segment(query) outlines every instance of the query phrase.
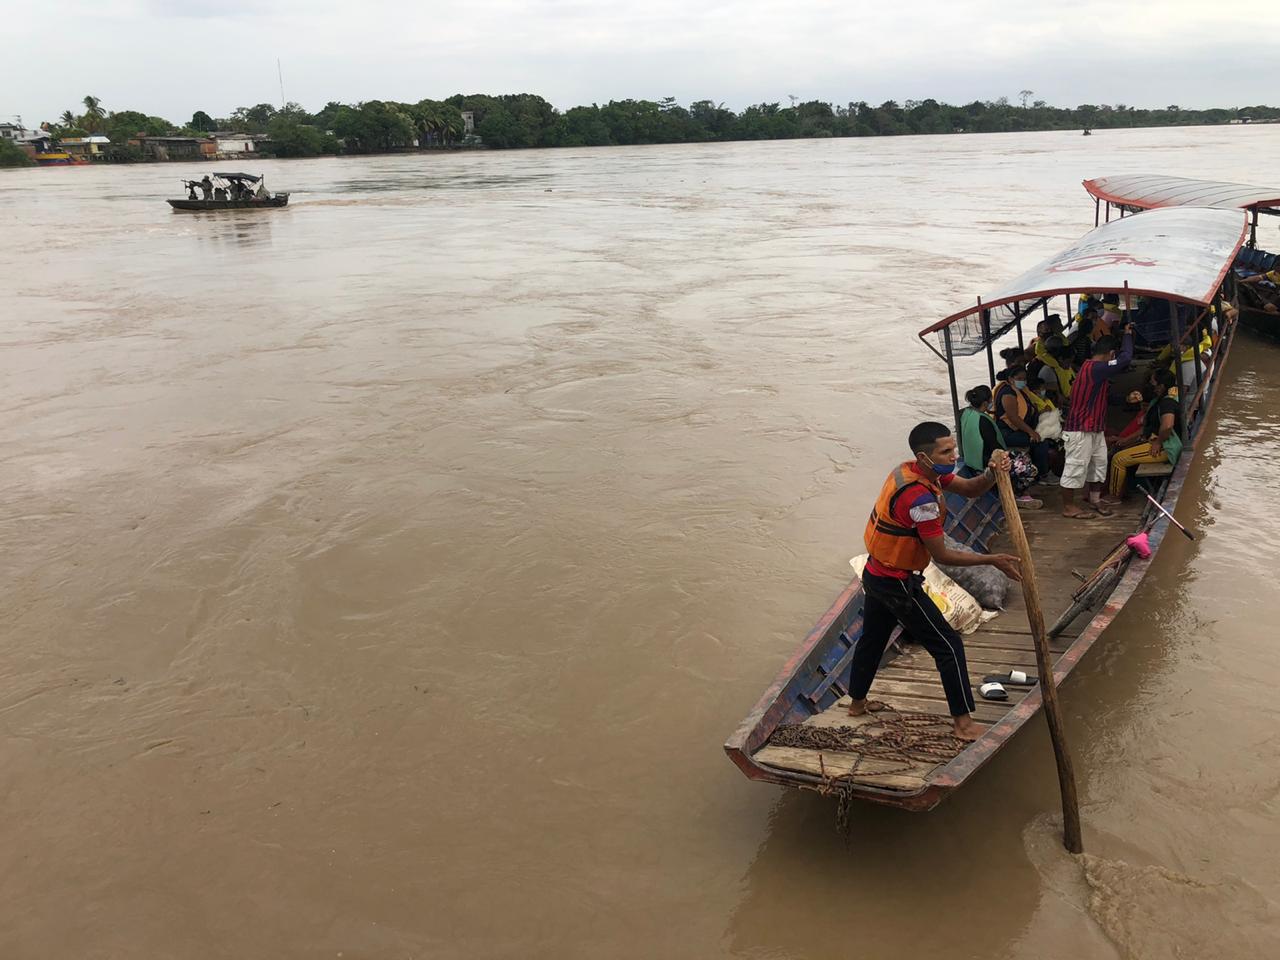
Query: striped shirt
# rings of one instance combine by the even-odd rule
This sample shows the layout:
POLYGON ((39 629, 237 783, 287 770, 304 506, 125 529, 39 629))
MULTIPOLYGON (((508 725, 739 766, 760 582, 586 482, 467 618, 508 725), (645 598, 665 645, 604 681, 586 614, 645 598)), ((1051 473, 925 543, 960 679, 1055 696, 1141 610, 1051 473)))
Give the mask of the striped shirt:
POLYGON ((1132 360, 1133 347, 1132 336, 1125 334, 1121 348, 1116 358, 1110 361, 1088 360, 1083 363, 1071 386, 1071 403, 1063 430, 1070 432, 1101 433, 1105 431, 1110 381, 1128 368, 1132 360))

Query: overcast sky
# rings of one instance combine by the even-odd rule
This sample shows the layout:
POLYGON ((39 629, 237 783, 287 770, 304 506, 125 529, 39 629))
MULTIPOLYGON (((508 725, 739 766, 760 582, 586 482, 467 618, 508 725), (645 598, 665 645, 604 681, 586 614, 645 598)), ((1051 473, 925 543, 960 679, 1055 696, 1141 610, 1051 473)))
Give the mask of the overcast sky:
POLYGON ((680 0, 470 0, 466 3, 306 0, 56 0, 45 3, 0 0, 5 41, 0 61, 0 116, 20 114, 28 125, 56 117, 91 93, 109 110, 136 109, 182 123, 197 109, 222 117, 238 106, 281 101, 275 61, 283 63, 285 95, 314 111, 330 101, 439 99, 455 93, 538 92, 560 108, 624 98, 713 99, 735 109, 760 101, 786 101, 788 94, 835 103, 933 98, 955 103, 1006 96, 1016 103, 1021 88, 1057 106, 1091 103, 1199 107, 1280 102, 1280 40, 1274 5, 1255 2, 1096 2, 1092 0, 916 0, 912 3, 857 0, 739 0, 733 3, 680 0))

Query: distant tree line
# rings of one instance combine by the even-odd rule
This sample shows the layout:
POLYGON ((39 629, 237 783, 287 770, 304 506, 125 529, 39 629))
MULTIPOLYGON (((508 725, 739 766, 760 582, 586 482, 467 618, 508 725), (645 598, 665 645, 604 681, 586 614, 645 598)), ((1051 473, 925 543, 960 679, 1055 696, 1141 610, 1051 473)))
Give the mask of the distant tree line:
POLYGON ((575 107, 562 112, 537 94, 456 95, 441 101, 426 99, 414 103, 374 100, 353 104, 330 102, 314 115, 294 102, 279 108, 266 103, 236 109, 229 117, 217 118, 198 110, 184 126, 132 110, 105 112, 98 97, 84 97, 82 114, 66 111, 56 123, 46 125, 54 136, 106 135, 112 142, 107 158, 121 160, 142 158, 126 141, 140 135, 205 135, 215 130, 269 135, 262 152, 289 158, 336 153, 380 153, 413 147, 452 146, 466 141, 463 111, 473 114, 477 142, 494 149, 965 133, 1218 124, 1240 119, 1280 121, 1280 108, 1265 106, 1192 110, 1173 105, 1160 109, 1137 108, 1123 104, 1082 104, 1072 108, 1053 107, 1024 89, 1015 104, 1005 97, 956 106, 932 99, 834 105, 821 100, 761 103, 736 112, 708 99, 682 106, 671 96, 656 101, 632 99, 575 107))

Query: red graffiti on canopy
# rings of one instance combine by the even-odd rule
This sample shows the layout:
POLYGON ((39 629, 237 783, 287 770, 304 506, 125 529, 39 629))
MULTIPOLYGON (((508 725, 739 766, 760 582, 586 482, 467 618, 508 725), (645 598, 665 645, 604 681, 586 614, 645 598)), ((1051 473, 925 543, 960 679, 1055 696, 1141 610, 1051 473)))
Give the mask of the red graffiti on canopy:
POLYGON ((1082 255, 1064 260, 1048 268, 1048 272, 1080 272, 1100 267, 1124 264, 1142 267, 1156 267, 1159 261, 1139 259, 1125 253, 1099 253, 1082 255))

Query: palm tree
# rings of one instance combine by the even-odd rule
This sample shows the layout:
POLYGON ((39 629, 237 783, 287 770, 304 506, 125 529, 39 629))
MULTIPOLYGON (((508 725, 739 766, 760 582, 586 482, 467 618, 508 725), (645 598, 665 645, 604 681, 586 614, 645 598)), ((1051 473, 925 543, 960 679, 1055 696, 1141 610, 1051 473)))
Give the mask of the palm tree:
POLYGON ((444 129, 444 105, 434 100, 425 99, 407 108, 419 136, 419 146, 426 146, 431 142, 436 134, 444 129))
POLYGON ((65 110, 58 121, 61 126, 68 128, 75 128, 78 124, 78 118, 69 110, 65 110))
POLYGON ((442 104, 441 129, 446 144, 450 143, 462 136, 465 130, 465 123, 462 116, 461 111, 451 105, 442 104))
POLYGON ((100 104, 100 98, 89 96, 85 96, 82 102, 85 107, 85 113, 81 119, 83 127, 90 133, 96 133, 101 130, 105 116, 100 104))

